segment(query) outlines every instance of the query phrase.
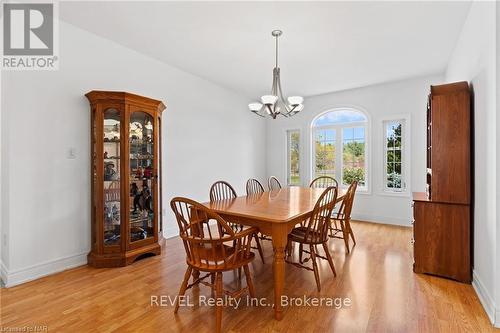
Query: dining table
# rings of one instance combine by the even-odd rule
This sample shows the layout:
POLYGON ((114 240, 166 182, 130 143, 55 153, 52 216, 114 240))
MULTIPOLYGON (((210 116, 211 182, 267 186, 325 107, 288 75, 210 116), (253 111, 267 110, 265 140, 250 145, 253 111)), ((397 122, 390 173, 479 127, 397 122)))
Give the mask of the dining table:
MULTIPOLYGON (((274 318, 280 321, 283 317, 283 308, 281 302, 285 281, 285 251, 287 243, 288 235, 296 225, 310 217, 317 201, 325 189, 321 188, 289 187, 243 196, 231 199, 215 201, 204 203, 205 206, 213 210, 228 221, 244 225, 257 227, 261 233, 271 237, 274 252, 273 265, 274 287, 274 318)), ((342 201, 347 191, 346 189, 340 189, 337 195, 336 202, 342 201)))

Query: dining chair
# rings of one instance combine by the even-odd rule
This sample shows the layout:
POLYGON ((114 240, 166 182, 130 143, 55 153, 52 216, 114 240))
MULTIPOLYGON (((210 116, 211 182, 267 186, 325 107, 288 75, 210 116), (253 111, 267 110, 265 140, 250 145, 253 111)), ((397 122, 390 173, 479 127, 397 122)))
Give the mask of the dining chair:
POLYGON ((319 176, 312 180, 309 186, 311 188, 326 188, 332 186, 338 188, 338 182, 333 177, 327 176, 319 176))
POLYGON ((202 284, 210 287, 215 294, 217 300, 216 305, 216 332, 221 332, 223 298, 226 294, 232 297, 237 297, 247 292, 251 297, 255 297, 255 292, 249 269, 249 265, 255 257, 250 250, 251 240, 258 230, 254 227, 235 232, 223 218, 212 210, 197 202, 187 198, 177 197, 171 200, 171 207, 175 215, 186 253, 186 262, 188 266, 177 297, 175 303, 174 313, 177 314, 179 307, 179 298, 185 295, 186 291, 193 286, 202 284), (247 287, 231 292, 223 289, 222 276, 223 272, 230 271, 243 268, 245 273, 247 287), (198 277, 189 285, 189 280, 193 270, 207 274, 198 277), (217 222, 217 228, 210 229, 210 224, 205 221, 213 221, 217 222), (208 277, 212 278, 210 282, 204 281, 208 277))
POLYGON ((231 199, 236 198, 237 196, 235 189, 227 182, 223 181, 218 181, 213 184, 212 185, 209 192, 210 200, 211 201, 217 201, 231 199))
POLYGON ((281 184, 277 178, 278 177, 272 176, 268 179, 268 187, 270 191, 280 189, 282 188, 281 184))
POLYGON ((351 217, 351 213, 354 201, 355 194, 358 183, 357 181, 353 181, 353 182, 349 187, 342 202, 338 212, 333 212, 332 217, 332 222, 330 225, 330 232, 329 237, 334 238, 343 239, 344 241, 347 253, 350 253, 349 242, 349 237, 351 237, 355 246, 356 244, 355 238, 350 224, 351 217))
MULTIPOLYGON (((216 201, 233 199, 237 197, 236 191, 228 182, 222 181, 216 181, 211 187, 209 192, 210 202, 216 201)), ((258 251, 261 259, 264 264, 265 262, 262 247, 259 240, 259 237, 255 234, 256 247, 255 247, 258 251)), ((243 225, 233 222, 227 222, 231 228, 235 231, 241 231, 245 228, 243 225)))
POLYGON ((251 178, 250 180, 249 178, 246 184, 246 191, 247 195, 255 194, 264 192, 264 188, 260 182, 256 179, 251 178))
MULTIPOLYGON (((247 180, 246 188, 247 196, 253 195, 256 194, 260 194, 264 192, 265 191, 263 185, 256 179, 251 179, 247 180)), ((270 241, 273 239, 259 232, 258 237, 261 240, 265 240, 270 241)))
POLYGON ((313 271, 314 273, 318 292, 321 291, 321 288, 317 258, 327 260, 335 277, 336 273, 332 257, 327 246, 328 239, 328 230, 330 222, 330 217, 335 206, 337 195, 337 188, 333 186, 326 188, 317 201, 310 217, 300 226, 294 228, 288 236, 286 259, 287 263, 292 264, 298 267, 313 271), (292 242, 300 243, 299 253, 302 257, 302 252, 309 254, 310 257, 303 260, 300 257, 299 262, 294 262, 289 259, 292 253, 292 242), (319 254, 316 247, 318 245, 322 245, 326 257, 319 254), (312 262, 312 268, 304 265, 310 258, 312 262), (309 251, 302 248, 304 246, 309 246, 309 251))

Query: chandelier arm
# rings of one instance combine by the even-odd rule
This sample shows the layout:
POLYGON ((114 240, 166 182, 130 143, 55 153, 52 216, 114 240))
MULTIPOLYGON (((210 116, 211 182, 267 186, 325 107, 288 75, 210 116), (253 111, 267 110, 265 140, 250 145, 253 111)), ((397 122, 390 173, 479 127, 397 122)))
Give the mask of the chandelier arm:
POLYGON ((278 93, 278 97, 281 101, 287 112, 288 113, 292 112, 291 111, 288 106, 284 99, 282 90, 281 85, 280 76, 278 71, 277 82, 278 93))
POLYGON ((266 107, 268 111, 268 112, 271 116, 275 113, 274 112, 270 105, 266 105, 266 107))
POLYGON ((291 110, 287 112, 286 115, 288 117, 290 116, 292 112, 296 109, 298 105, 294 106, 290 109, 291 110))

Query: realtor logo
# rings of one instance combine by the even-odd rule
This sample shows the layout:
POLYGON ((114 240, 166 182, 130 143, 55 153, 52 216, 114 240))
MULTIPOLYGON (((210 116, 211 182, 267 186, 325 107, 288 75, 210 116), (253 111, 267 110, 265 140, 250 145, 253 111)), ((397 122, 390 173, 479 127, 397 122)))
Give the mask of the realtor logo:
POLYGON ((3 29, 3 51, 2 68, 6 69, 25 70, 23 69, 36 70, 45 70, 56 69, 57 57, 55 53, 55 42, 56 22, 55 18, 54 3, 3 3, 4 18, 3 29))

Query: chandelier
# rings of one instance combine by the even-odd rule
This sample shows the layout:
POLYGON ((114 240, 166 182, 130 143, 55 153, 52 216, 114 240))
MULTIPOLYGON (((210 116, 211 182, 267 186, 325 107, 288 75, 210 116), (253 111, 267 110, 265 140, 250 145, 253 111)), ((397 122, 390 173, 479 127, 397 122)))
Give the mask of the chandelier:
POLYGON ((286 117, 290 117, 298 113, 304 108, 303 104, 303 97, 299 96, 290 96, 285 100, 282 91, 280 77, 280 69, 278 65, 278 39, 282 34, 282 30, 273 30, 272 35, 275 39, 276 54, 275 61, 275 66, 273 70, 273 80, 271 94, 262 96, 261 99, 261 103, 256 102, 248 104, 250 111, 264 118, 266 114, 270 116, 274 119, 279 115, 286 117))

